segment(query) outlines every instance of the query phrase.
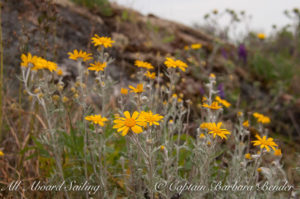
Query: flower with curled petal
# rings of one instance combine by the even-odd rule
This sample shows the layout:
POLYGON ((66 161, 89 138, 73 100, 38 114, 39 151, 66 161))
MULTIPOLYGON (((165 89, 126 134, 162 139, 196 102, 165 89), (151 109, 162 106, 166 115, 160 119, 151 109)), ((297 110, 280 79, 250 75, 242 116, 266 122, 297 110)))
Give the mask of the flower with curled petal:
POLYGON ((81 60, 85 61, 93 59, 91 56, 93 55, 90 53, 85 52, 81 50, 79 52, 76 48, 73 52, 72 54, 72 52, 68 52, 69 58, 70 59, 78 61, 82 61, 81 60))
POLYGON ((186 69, 188 66, 187 64, 180 60, 176 60, 169 57, 167 57, 164 63, 168 68, 178 68, 182 70, 182 71, 186 71, 186 69))
POLYGON ((212 102, 212 104, 210 105, 206 103, 205 103, 201 106, 207 108, 214 110, 217 110, 223 107, 221 106, 219 106, 218 102, 212 102))
POLYGON ((270 123, 270 118, 262 114, 256 112, 252 114, 254 115, 253 116, 258 120, 256 121, 263 124, 267 124, 270 123))
POLYGON ((155 79, 156 75, 156 73, 154 72, 150 73, 152 72, 147 71, 144 75, 150 79, 155 79))
POLYGON ((215 123, 210 123, 207 127, 207 128, 209 132, 207 133, 213 134, 214 139, 217 136, 221 137, 223 139, 227 139, 226 135, 228 134, 228 135, 232 134, 226 129, 221 129, 222 122, 218 122, 217 124, 215 123))
POLYGON ((101 126, 104 126, 104 122, 108 121, 107 120, 107 118, 103 117, 99 114, 100 115, 93 115, 87 116, 86 115, 85 120, 90 121, 91 121, 95 124, 97 124, 101 126))
POLYGON ((158 122, 164 118, 164 117, 158 114, 153 114, 152 111, 146 112, 142 111, 141 114, 141 118, 142 116, 149 125, 150 126, 155 125, 159 125, 159 123, 158 122))
POLYGON ((273 140, 273 138, 268 138, 265 136, 264 135, 262 139, 258 134, 254 136, 258 139, 254 141, 252 141, 252 142, 254 146, 259 146, 260 144, 260 148, 263 149, 265 148, 269 153, 270 150, 270 146, 275 152, 276 148, 274 148, 278 146, 273 140))
POLYGON ((136 60, 134 65, 141 68, 145 68, 149 70, 154 69, 153 65, 151 63, 138 60, 136 60))
POLYGON ((100 72, 98 71, 104 71, 105 67, 106 69, 107 64, 106 62, 100 63, 102 62, 97 61, 93 63, 90 63, 90 66, 92 67, 88 67, 88 70, 100 72))
POLYGON ((33 67, 36 61, 37 57, 38 56, 32 56, 31 52, 30 54, 29 52, 26 57, 26 54, 22 54, 21 57, 22 62, 21 63, 21 67, 26 67, 30 66, 33 67))
POLYGON ((92 42, 96 48, 96 46, 103 46, 105 48, 112 47, 112 44, 116 41, 111 40, 111 38, 109 37, 101 37, 96 34, 95 33, 94 37, 91 38, 92 42))
POLYGON ((136 88, 130 85, 129 88, 132 90, 130 92, 138 93, 142 93, 144 91, 143 88, 143 84, 137 84, 137 87, 136 88))

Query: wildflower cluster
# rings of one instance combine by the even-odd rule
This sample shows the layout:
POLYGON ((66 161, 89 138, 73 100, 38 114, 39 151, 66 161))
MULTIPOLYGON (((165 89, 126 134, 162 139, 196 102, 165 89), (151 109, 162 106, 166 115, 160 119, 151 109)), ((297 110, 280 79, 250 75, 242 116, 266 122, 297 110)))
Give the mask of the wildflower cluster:
MULTIPOLYGON (((191 111, 192 101, 182 92, 178 92, 178 82, 184 79, 178 71, 187 72, 192 68, 180 59, 166 57, 164 63, 167 69, 160 75, 160 71, 149 62, 137 60, 133 63, 138 69, 135 82, 114 82, 107 71, 113 61, 106 49, 113 46, 114 42, 111 38, 95 35, 91 40, 97 52, 92 54, 85 51, 76 49, 68 53, 69 57, 73 62, 78 75, 75 79, 67 84, 63 80, 63 71, 54 63, 28 53, 21 56, 22 78, 26 92, 31 98, 31 104, 38 103, 42 108, 43 119, 47 121, 44 132, 39 135, 37 141, 41 151, 49 151, 49 159, 57 164, 51 165, 51 175, 56 179, 64 180, 78 179, 82 181, 90 181, 101 186, 101 190, 97 194, 96 198, 145 198, 175 198, 177 194, 167 189, 163 190, 156 190, 155 185, 160 182, 170 182, 181 179, 199 183, 209 187, 213 182, 222 180, 227 183, 238 181, 242 184, 255 185, 270 177, 275 181, 286 177, 284 171, 277 175, 265 175, 265 170, 283 171, 280 162, 283 153, 276 142, 267 133, 262 124, 270 123, 270 118, 256 112, 252 115, 257 119, 259 129, 254 125, 250 125, 250 118, 245 118, 243 113, 239 112, 237 117, 238 123, 223 116, 224 106, 226 111, 231 112, 232 104, 224 98, 216 88, 217 76, 212 73, 207 76, 208 82, 204 83, 208 92, 202 96, 201 104, 197 113, 191 111), (268 164, 263 158, 270 155, 274 158, 274 164, 268 164), (50 75, 42 72, 38 75, 40 69, 47 69, 51 72, 56 71, 56 75, 50 75), (256 130, 255 140, 251 137, 250 128, 256 130), (195 124, 200 127, 195 129, 191 123, 195 124), (93 74, 88 73, 93 70, 93 74)), ((234 192, 226 193, 227 198, 249 198, 253 195, 261 197, 265 194, 252 189, 250 192, 234 192)), ((188 192, 182 193, 188 198, 213 198, 214 194, 208 190, 201 192, 188 192)), ((193 44, 189 47, 195 50, 201 48, 202 44, 193 44)), ((71 198, 70 193, 64 192, 66 198, 71 198)), ((0 150, 0 156, 5 155, 0 150)))

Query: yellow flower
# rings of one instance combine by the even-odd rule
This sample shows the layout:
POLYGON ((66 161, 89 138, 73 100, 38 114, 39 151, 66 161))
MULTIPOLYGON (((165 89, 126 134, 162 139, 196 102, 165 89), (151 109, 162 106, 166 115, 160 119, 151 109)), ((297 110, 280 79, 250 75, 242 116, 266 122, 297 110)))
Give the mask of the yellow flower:
POLYGON ((281 149, 277 149, 274 151, 274 155, 277 156, 281 156, 282 154, 282 153, 281 149))
POLYGON ((264 137, 262 138, 257 134, 255 137, 258 139, 254 141, 251 142, 255 143, 252 145, 257 146, 261 145, 260 146, 261 149, 266 148, 266 149, 269 153, 270 149, 269 147, 271 147, 274 151, 276 150, 275 146, 279 146, 273 141, 273 138, 268 138, 268 140, 266 136, 262 136, 264 137))
POLYGON ((231 106, 231 104, 227 101, 223 99, 222 99, 218 96, 216 96, 215 100, 226 107, 227 108, 231 106))
POLYGON ((132 89, 130 92, 138 93, 142 93, 144 91, 143 88, 143 84, 138 84, 136 88, 130 85, 129 88, 132 89))
POLYGON ((4 156, 4 154, 2 150, 0 150, 0 156, 4 156))
POLYGON ((138 60, 136 60, 134 65, 138 67, 145 68, 149 70, 154 69, 154 68, 151 63, 138 60))
POLYGON ((126 95, 128 94, 128 89, 124 88, 121 88, 121 92, 120 90, 121 94, 126 95))
POLYGON ((156 73, 154 72, 150 73, 152 72, 147 71, 144 75, 149 78, 151 79, 155 79, 156 75, 156 73))
POLYGON ((98 61, 94 62, 94 63, 95 64, 91 63, 90 64, 91 67, 88 67, 88 70, 100 72, 98 71, 104 71, 104 68, 106 68, 107 64, 106 62, 101 63, 98 61))
POLYGON ((107 120, 107 118, 103 117, 99 114, 100 115, 93 115, 87 116, 86 115, 85 120, 90 121, 91 121, 95 124, 97 124, 101 126, 104 126, 104 122, 108 121, 107 120))
POLYGON ((206 103, 205 102, 202 106, 213 110, 217 110, 223 107, 221 106, 219 106, 218 102, 213 102, 211 103, 213 104, 209 105, 206 103))
POLYGON ((62 100, 65 104, 66 103, 69 101, 68 97, 64 96, 62 100))
POLYGON ((189 50, 189 46, 185 45, 187 46, 184 46, 184 50, 189 50))
POLYGON ((55 102, 59 100, 60 98, 60 96, 55 94, 55 95, 52 96, 52 100, 55 102))
POLYGON ((207 100, 207 99, 204 95, 202 98, 202 102, 208 101, 207 100))
POLYGON ((105 48, 112 47, 112 44, 116 41, 111 40, 111 38, 109 37, 100 37, 96 34, 95 33, 94 37, 91 38, 92 42, 96 48, 96 46, 103 46, 105 48))
POLYGON ((37 58, 37 56, 32 56, 31 53, 28 53, 27 56, 24 54, 21 55, 21 61, 22 59, 21 66, 22 67, 28 67, 30 64, 32 68, 33 67, 37 58))
POLYGON ((159 125, 159 123, 158 122, 164 118, 164 117, 158 114, 153 114, 152 111, 146 112, 142 111, 141 113, 141 117, 145 118, 144 119, 150 126, 155 125, 159 125))
POLYGON ((49 70, 50 72, 57 71, 57 64, 55 62, 47 61, 47 64, 45 68, 49 70))
POLYGON ((270 118, 262 114, 256 112, 252 114, 254 115, 253 116, 258 120, 256 121, 263 124, 267 124, 270 123, 270 118))
POLYGON ((258 33, 257 35, 257 39, 258 38, 262 40, 266 38, 265 34, 261 33, 258 33))
POLYGON ((202 48, 202 44, 192 44, 191 47, 192 49, 196 50, 202 48))
POLYGON ((208 76, 211 78, 216 78, 215 74, 212 73, 208 76))
POLYGON ((60 69, 57 70, 57 75, 60 76, 62 76, 63 75, 63 71, 60 69))
POLYGON ((166 149, 165 148, 165 146, 161 145, 160 148, 162 150, 166 149))
POLYGON ((202 132, 199 136, 200 140, 201 139, 205 138, 205 136, 202 132))
POLYGON ((249 121, 247 119, 245 122, 244 121, 242 125, 245 127, 249 127, 249 121))
POLYGON ((177 98, 178 97, 177 94, 173 94, 172 97, 173 98, 177 98))
POLYGON ((172 124, 175 122, 173 120, 168 120, 170 121, 167 123, 172 124))
POLYGON ((222 122, 218 122, 217 124, 215 123, 211 123, 211 124, 207 126, 207 129, 210 131, 207 133, 213 134, 214 139, 216 136, 217 135, 223 139, 223 138, 226 139, 227 139, 226 135, 228 134, 230 135, 231 133, 226 129, 221 129, 222 122))
POLYGON ((73 52, 72 54, 72 52, 68 52, 69 58, 69 59, 76 60, 81 60, 86 61, 92 59, 92 56, 91 58, 92 54, 91 53, 87 53, 81 50, 78 53, 78 51, 76 48, 73 52))
POLYGON ((260 172, 263 170, 261 168, 257 168, 257 171, 260 172))
POLYGON ((125 117, 118 117, 118 118, 114 120, 115 125, 112 127, 115 129, 117 129, 117 132, 121 132, 122 130, 122 136, 126 136, 129 131, 130 130, 135 133, 138 134, 142 132, 143 132, 142 126, 143 127, 147 125, 147 124, 144 118, 136 111, 132 114, 132 117, 128 111, 125 111, 124 114, 125 117))
POLYGON ((47 60, 40 57, 36 57, 35 62, 33 68, 30 69, 33 70, 40 70, 46 68, 47 68, 48 64, 48 61, 47 60))
POLYGON ((178 68, 182 70, 182 71, 186 71, 186 69, 188 66, 187 64, 180 60, 175 60, 169 57, 167 57, 165 62, 163 63, 169 68, 178 68))
POLYGON ((245 158, 251 160, 252 158, 250 153, 246 153, 248 154, 245 154, 245 158))
POLYGON ((209 123, 203 122, 205 123, 201 123, 200 128, 205 129, 207 129, 210 124, 211 126, 211 123, 209 123))
POLYGON ((237 115, 241 117, 243 114, 242 112, 238 112, 237 115))

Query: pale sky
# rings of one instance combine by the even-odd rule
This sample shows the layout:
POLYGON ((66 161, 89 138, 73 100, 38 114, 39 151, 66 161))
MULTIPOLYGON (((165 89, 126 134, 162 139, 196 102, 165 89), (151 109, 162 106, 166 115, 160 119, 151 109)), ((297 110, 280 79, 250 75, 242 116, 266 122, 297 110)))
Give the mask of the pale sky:
POLYGON ((144 14, 148 14, 151 13, 163 18, 169 19, 189 25, 191 25, 195 22, 200 24, 203 23, 203 16, 207 13, 215 9, 221 11, 227 8, 237 11, 245 10, 248 15, 252 15, 250 26, 252 30, 263 32, 267 34, 271 31, 273 23, 280 27, 292 22, 283 13, 286 9, 290 10, 296 7, 300 8, 300 0, 110 0, 134 9, 144 14))

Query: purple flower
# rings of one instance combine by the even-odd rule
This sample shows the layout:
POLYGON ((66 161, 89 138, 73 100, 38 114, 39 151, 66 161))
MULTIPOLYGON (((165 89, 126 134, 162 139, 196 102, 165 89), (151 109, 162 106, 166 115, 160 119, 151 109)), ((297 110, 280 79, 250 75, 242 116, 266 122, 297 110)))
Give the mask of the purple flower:
POLYGON ((204 91, 203 87, 200 87, 200 94, 203 95, 205 94, 205 89, 204 91))
POLYGON ((220 83, 217 88, 219 92, 219 96, 223 99, 225 98, 224 86, 223 83, 220 83))
POLYGON ((225 59, 228 59, 228 55, 227 51, 223 48, 221 49, 221 53, 225 59))
POLYGON ((246 48, 244 44, 240 44, 238 50, 238 55, 239 59, 241 59, 244 63, 245 65, 247 61, 247 52, 246 48))

